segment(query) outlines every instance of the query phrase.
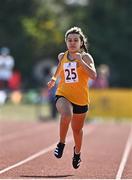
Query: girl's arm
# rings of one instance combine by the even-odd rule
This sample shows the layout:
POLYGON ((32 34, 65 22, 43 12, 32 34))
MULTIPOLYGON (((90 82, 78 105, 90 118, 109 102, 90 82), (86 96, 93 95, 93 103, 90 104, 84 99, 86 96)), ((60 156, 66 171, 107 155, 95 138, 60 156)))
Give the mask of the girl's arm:
POLYGON ((82 67, 83 65, 84 70, 88 73, 89 77, 94 80, 96 79, 97 75, 94 63, 94 61, 91 55, 87 53, 86 53, 82 55, 80 53, 76 53, 75 58, 79 60, 79 63, 82 67))
POLYGON ((64 53, 60 53, 58 56, 59 62, 56 70, 50 81, 47 83, 49 89, 50 89, 54 86, 57 79, 60 73, 61 67, 61 61, 64 55, 64 53))
POLYGON ((91 79, 95 80, 97 76, 96 69, 95 68, 94 61, 91 55, 87 53, 83 56, 82 57, 80 62, 81 64, 84 68, 88 74, 91 79))

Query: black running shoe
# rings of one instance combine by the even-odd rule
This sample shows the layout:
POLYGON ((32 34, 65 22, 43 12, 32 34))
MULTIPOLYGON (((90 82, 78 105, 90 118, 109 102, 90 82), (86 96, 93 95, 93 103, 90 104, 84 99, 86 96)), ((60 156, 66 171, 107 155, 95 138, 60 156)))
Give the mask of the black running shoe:
POLYGON ((80 154, 76 154, 75 151, 75 146, 74 148, 74 155, 72 160, 72 164, 75 169, 79 168, 81 160, 80 158, 80 154))
POLYGON ((59 142, 57 145, 56 150, 55 148, 54 154, 57 158, 61 158, 63 154, 63 149, 64 151, 65 144, 59 142))

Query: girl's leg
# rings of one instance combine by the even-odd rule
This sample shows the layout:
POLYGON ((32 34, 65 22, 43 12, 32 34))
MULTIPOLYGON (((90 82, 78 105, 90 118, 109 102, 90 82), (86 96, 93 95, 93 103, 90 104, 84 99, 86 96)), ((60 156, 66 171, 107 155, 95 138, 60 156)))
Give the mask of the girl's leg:
POLYGON ((86 115, 86 113, 81 113, 83 114, 73 114, 73 117, 71 123, 72 128, 73 132, 74 139, 75 145, 75 153, 78 154, 79 154, 81 150, 82 140, 83 132, 82 127, 83 129, 84 122, 86 115))
POLYGON ((58 99, 56 105, 57 109, 61 116, 60 121, 60 141, 61 143, 65 143, 65 141, 69 125, 70 121, 72 120, 73 114, 73 108, 70 102, 66 99, 62 97, 58 99))

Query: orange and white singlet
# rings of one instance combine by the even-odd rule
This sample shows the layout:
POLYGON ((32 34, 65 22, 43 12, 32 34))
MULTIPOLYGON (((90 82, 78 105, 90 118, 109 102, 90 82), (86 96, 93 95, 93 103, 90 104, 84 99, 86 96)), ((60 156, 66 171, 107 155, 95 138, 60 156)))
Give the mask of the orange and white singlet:
POLYGON ((60 80, 56 93, 56 95, 64 96, 67 99, 71 102, 73 103, 81 106, 89 104, 89 99, 88 82, 89 78, 88 75, 83 68, 84 67, 79 66, 78 60, 69 60, 67 56, 68 55, 68 51, 66 51, 62 59, 61 58, 61 63, 60 80))

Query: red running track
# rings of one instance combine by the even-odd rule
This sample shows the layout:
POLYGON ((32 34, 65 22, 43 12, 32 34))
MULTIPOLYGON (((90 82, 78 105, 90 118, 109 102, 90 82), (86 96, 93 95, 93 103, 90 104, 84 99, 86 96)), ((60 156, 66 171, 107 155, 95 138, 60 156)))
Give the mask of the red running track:
POLYGON ((84 136, 82 150, 81 154, 82 162, 80 168, 76 170, 73 168, 71 163, 72 161, 73 147, 74 146, 71 129, 69 130, 67 138, 66 145, 63 157, 60 159, 56 159, 53 154, 53 151, 58 140, 59 121, 50 121, 48 122, 27 122, 29 123, 23 122, 0 122, 0 179, 67 179, 132 179, 132 125, 129 123, 103 123, 85 124, 84 129, 84 136))

